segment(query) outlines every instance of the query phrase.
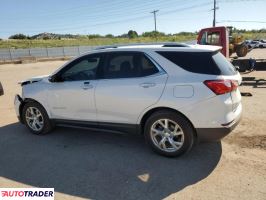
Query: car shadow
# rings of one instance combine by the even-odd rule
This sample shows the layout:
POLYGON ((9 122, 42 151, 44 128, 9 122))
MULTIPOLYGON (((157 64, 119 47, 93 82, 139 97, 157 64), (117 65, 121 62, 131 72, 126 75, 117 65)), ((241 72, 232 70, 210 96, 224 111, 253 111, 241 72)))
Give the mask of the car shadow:
POLYGON ((266 69, 266 61, 264 58, 264 61, 258 62, 257 62, 255 66, 257 72, 258 71, 265 71, 266 69))
POLYGON ((252 86, 254 88, 266 88, 266 80, 262 78, 258 79, 255 77, 244 77, 243 76, 241 85, 244 86, 252 86))
POLYGON ((161 199, 179 191, 188 186, 196 183, 207 177, 216 168, 221 156, 222 150, 220 142, 214 143, 207 143, 198 145, 189 153, 178 158, 168 158, 160 156, 152 152, 145 144, 143 137, 139 135, 121 134, 117 134, 76 129, 66 128, 58 128, 50 134, 43 136, 37 136, 32 134, 22 125, 18 123, 13 123, 0 128, 0 176, 9 179, 36 187, 54 187, 55 191, 79 197, 95 199, 161 199))

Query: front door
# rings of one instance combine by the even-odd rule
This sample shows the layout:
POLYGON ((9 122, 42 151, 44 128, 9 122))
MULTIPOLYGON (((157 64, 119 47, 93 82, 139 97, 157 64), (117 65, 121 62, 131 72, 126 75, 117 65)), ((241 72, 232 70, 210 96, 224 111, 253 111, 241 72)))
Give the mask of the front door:
POLYGON ((48 99, 51 112, 52 118, 59 119, 77 120, 84 121, 96 121, 96 113, 94 93, 97 83, 98 83, 97 78, 98 70, 101 63, 101 54, 93 54, 81 57, 75 60, 66 66, 56 74, 56 80, 50 84, 50 87, 48 91, 48 99))

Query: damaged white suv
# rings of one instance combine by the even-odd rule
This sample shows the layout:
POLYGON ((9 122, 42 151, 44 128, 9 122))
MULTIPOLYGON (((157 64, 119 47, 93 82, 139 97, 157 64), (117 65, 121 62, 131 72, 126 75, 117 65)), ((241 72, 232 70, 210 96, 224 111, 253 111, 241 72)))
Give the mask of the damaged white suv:
POLYGON ((97 128, 107 131, 131 132, 144 134, 146 140, 153 150, 165 156, 177 156, 189 150, 198 141, 204 141, 219 140, 231 131, 239 122, 242 110, 241 97, 238 87, 241 81, 240 75, 219 51, 220 47, 178 44, 174 44, 139 45, 108 47, 94 50, 67 63, 51 75, 33 78, 22 82, 22 95, 15 96, 15 103, 16 113, 21 122, 25 124, 31 132, 38 135, 48 133, 57 125, 80 126, 90 128, 97 128))

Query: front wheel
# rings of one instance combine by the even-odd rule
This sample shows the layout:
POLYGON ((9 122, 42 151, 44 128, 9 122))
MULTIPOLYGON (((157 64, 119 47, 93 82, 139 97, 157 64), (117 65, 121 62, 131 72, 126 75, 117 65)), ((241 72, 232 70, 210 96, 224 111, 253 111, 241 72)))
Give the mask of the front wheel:
POLYGON ((175 157, 180 155, 188 151, 192 148, 194 141, 194 130, 190 122, 184 117, 180 114, 174 112, 168 111, 161 111, 153 114, 146 122, 144 132, 146 140, 154 151, 162 155, 170 157, 175 157))
POLYGON ((24 105, 22 112, 22 118, 24 122, 28 128, 31 132, 37 135, 42 135, 47 133, 51 131, 53 127, 53 126, 45 110, 39 103, 35 102, 29 102, 24 105))

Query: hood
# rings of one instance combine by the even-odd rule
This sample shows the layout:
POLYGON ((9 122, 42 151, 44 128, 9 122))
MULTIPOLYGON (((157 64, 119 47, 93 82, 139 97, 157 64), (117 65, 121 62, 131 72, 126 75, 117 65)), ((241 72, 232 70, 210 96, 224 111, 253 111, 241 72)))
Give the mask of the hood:
POLYGON ((42 75, 44 76, 39 76, 30 78, 22 81, 18 83, 21 84, 21 86, 37 82, 39 82, 48 77, 50 75, 42 75))

